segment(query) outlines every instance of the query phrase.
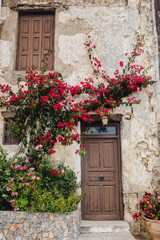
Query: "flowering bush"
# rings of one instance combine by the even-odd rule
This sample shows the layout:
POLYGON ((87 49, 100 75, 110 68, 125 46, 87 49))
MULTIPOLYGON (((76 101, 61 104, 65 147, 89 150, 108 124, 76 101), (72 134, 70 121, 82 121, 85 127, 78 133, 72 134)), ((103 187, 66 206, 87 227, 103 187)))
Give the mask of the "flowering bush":
POLYGON ((24 211, 29 209, 31 196, 37 181, 41 180, 40 179, 40 178, 37 174, 34 167, 33 168, 31 164, 29 158, 16 158, 12 163, 9 168, 10 174, 9 172, 10 176, 6 185, 6 189, 8 193, 8 194, 5 195, 5 197, 11 205, 15 211, 19 210, 24 211))
POLYGON ((15 211, 38 211, 43 212, 47 211, 52 212, 57 212, 61 213, 67 211, 72 211, 76 209, 77 205, 81 199, 81 196, 75 195, 75 193, 79 186, 77 183, 77 178, 74 172, 70 169, 62 164, 59 164, 56 168, 50 163, 48 158, 43 149, 43 145, 39 145, 35 147, 33 152, 25 157, 21 157, 14 159, 10 159, 9 163, 5 158, 7 166, 6 170, 3 166, 5 177, 3 176, 4 181, 0 183, 3 191, 0 199, 2 202, 3 210, 7 210, 12 209, 15 211), (5 200, 5 206, 3 205, 5 200), (7 175, 5 172, 7 171, 7 175), (58 202, 60 205, 58 206, 58 202))
POLYGON ((138 202, 140 203, 139 204, 141 212, 137 211, 133 212, 133 216, 132 214, 133 219, 138 220, 140 220, 142 215, 142 214, 147 218, 149 219, 160 220, 160 195, 159 191, 154 191, 154 194, 151 194, 151 193, 147 191, 144 195, 142 200, 138 202))

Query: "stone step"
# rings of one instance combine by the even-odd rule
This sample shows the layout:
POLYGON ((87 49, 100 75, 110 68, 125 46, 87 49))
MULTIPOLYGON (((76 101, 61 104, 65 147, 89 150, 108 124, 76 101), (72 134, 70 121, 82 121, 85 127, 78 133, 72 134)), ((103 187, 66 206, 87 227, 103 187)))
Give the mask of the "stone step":
POLYGON ((115 233, 122 232, 120 233, 129 232, 130 228, 128 223, 124 221, 81 221, 80 230, 81 228, 81 234, 92 233, 115 233))
POLYGON ((97 234, 99 233, 82 234, 80 235, 78 240, 135 240, 135 239, 131 234, 130 232, 126 232, 124 233, 101 233, 97 234))

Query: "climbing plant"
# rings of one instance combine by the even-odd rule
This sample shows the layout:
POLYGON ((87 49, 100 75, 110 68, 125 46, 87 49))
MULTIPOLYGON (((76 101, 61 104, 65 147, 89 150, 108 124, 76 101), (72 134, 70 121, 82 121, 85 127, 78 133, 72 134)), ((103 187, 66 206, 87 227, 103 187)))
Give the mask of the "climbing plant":
MULTIPOLYGON (((50 154, 55 153, 54 146, 57 141, 64 145, 69 145, 73 143, 73 140, 80 144, 80 136, 76 131, 76 127, 79 121, 88 122, 88 123, 93 121, 92 116, 88 113, 91 111, 98 115, 101 119, 104 116, 110 117, 113 109, 114 109, 122 105, 128 106, 141 103, 133 95, 129 97, 132 93, 140 91, 148 86, 153 84, 154 82, 151 77, 147 75, 147 69, 135 63, 136 58, 143 52, 144 42, 144 36, 140 35, 136 32, 136 42, 131 53, 127 55, 128 60, 126 64, 120 60, 120 70, 115 70, 114 77, 110 77, 102 68, 102 64, 94 55, 95 45, 90 37, 84 44, 88 52, 88 56, 93 69, 93 78, 86 78, 78 85, 71 86, 64 81, 62 76, 60 73, 54 72, 47 73, 43 71, 39 74, 33 70, 28 71, 24 83, 19 78, 18 83, 18 91, 15 93, 9 85, 0 85, 1 93, 4 95, 0 97, 0 106, 14 113, 14 119, 15 123, 13 127, 12 134, 20 139, 28 150, 28 152, 32 152, 37 145, 43 145, 43 149, 45 153, 50 154), (85 100, 83 100, 83 94, 85 94, 85 100)), ((84 145, 81 144, 80 154, 84 153, 84 145)))

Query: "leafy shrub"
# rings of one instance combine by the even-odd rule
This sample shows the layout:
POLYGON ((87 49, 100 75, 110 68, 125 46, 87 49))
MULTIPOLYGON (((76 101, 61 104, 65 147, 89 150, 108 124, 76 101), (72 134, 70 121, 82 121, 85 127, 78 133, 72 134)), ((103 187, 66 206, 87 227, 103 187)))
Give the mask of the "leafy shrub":
POLYGON ((43 189, 47 190, 48 192, 52 192, 52 191, 55 187, 66 199, 80 187, 77 183, 77 178, 75 172, 67 166, 64 165, 64 163, 61 163, 57 166, 53 164, 50 163, 48 156, 44 154, 43 148, 41 146, 43 145, 39 145, 40 147, 35 149, 32 153, 27 155, 34 166, 39 175, 42 180, 43 185, 43 189), (51 173, 55 171, 56 175, 51 173))
POLYGON ((68 198, 64 198, 64 196, 56 189, 55 189, 51 192, 49 192, 45 190, 40 189, 40 185, 39 187, 35 188, 32 195, 31 207, 31 211, 36 212, 42 212, 61 213, 70 212, 76 210, 77 208, 78 203, 81 201, 82 197, 83 196, 76 196, 74 193, 69 196, 68 198))
POLYGON ((56 177, 52 177, 55 188, 60 191, 63 196, 67 198, 72 194, 80 187, 77 183, 77 178, 75 172, 68 167, 64 166, 62 163, 58 165, 58 169, 61 171, 64 171, 63 175, 59 177, 58 181, 56 177))
POLYGON ((5 185, 7 183, 9 176, 9 174, 8 169, 10 164, 8 160, 7 162, 6 154, 3 150, 1 146, 0 147, 0 210, 2 210, 11 209, 10 204, 6 201, 5 197, 7 193, 5 185))

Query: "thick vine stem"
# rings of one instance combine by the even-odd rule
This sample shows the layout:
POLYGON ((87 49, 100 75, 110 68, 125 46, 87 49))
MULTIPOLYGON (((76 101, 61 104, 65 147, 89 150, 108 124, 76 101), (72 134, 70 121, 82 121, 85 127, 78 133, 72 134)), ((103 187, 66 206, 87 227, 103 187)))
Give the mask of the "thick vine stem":
MULTIPOLYGON (((23 144, 23 142, 21 141, 18 146, 17 150, 13 156, 13 158, 16 158, 19 154, 22 148, 23 144)), ((28 122, 29 116, 28 116, 25 121, 24 126, 26 126, 28 122)))

